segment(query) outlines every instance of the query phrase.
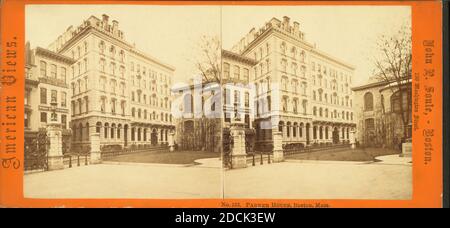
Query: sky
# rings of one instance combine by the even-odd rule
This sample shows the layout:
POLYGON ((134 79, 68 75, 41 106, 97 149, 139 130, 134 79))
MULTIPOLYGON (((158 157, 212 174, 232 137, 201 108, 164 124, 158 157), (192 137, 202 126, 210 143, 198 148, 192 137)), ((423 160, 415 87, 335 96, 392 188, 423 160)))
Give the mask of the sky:
POLYGON ((26 10, 26 39, 30 41, 32 47, 38 46, 46 47, 71 25, 77 26, 90 16, 94 15, 100 18, 103 13, 110 16, 110 21, 117 20, 126 40, 131 44, 135 43, 137 48, 175 67, 174 81, 186 82, 197 72, 195 65, 198 54, 197 47, 203 35, 222 37, 223 49, 229 49, 254 27, 258 29, 273 17, 280 19, 284 16, 291 17, 291 23, 297 20, 300 24, 300 30, 305 33, 305 40, 310 43, 316 44, 319 49, 354 66, 355 70, 353 84, 354 86, 366 83, 368 79, 373 73, 373 66, 371 58, 378 53, 375 47, 376 40, 382 34, 390 34, 396 31, 403 25, 410 25, 411 11, 409 6, 221 6, 170 6, 88 5, 27 5, 26 10))
POLYGON ((194 64, 198 55, 195 48, 203 35, 212 36, 220 36, 220 8, 215 6, 150 6, 106 5, 27 5, 26 10, 26 29, 25 33, 26 39, 30 41, 32 48, 36 46, 46 47, 67 29, 71 25, 78 26, 91 15, 101 18, 103 13, 109 15, 109 21, 115 20, 119 21, 119 29, 124 32, 125 40, 131 44, 135 43, 138 49, 176 68, 173 82, 181 81, 186 82, 197 72, 194 64))
POLYGON ((378 51, 375 47, 375 42, 381 34, 391 34, 396 32, 403 25, 410 25, 411 21, 411 11, 409 6, 292 6, 288 7, 284 6, 254 6, 248 7, 224 6, 222 9, 222 33, 223 47, 229 49, 251 30, 252 26, 258 29, 273 17, 275 17, 282 21, 283 16, 289 16, 291 25, 294 21, 299 22, 300 30, 304 32, 306 41, 313 44, 316 43, 318 49, 328 54, 354 66, 355 70, 353 78, 353 86, 367 83, 368 79, 373 75, 373 57, 378 55, 378 51))

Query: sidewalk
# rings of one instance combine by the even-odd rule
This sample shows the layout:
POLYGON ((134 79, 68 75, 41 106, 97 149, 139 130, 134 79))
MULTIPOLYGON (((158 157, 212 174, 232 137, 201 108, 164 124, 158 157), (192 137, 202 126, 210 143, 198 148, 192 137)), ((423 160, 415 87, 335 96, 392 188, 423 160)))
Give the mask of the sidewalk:
POLYGON ((24 176, 24 196, 27 198, 132 198, 177 199, 219 198, 222 196, 221 169, 217 169, 197 167, 180 167, 176 165, 144 164, 132 164, 103 164, 84 166, 61 170, 29 174, 24 176))
POLYGON ((168 164, 112 163, 77 167, 61 170, 29 174, 24 176, 24 197, 29 198, 107 198, 192 199, 222 198, 223 194, 227 198, 272 199, 410 199, 412 195, 412 168, 411 163, 407 163, 404 158, 394 156, 380 156, 380 162, 363 163, 347 162, 317 161, 272 163, 241 169, 236 169, 224 171, 221 167, 221 161, 217 158, 196 159, 196 164, 187 165, 168 164))
POLYGON ((380 156, 375 158, 376 160, 380 160, 376 162, 378 163, 381 164, 402 165, 412 165, 412 157, 401 157, 398 155, 388 155, 384 156, 380 156))

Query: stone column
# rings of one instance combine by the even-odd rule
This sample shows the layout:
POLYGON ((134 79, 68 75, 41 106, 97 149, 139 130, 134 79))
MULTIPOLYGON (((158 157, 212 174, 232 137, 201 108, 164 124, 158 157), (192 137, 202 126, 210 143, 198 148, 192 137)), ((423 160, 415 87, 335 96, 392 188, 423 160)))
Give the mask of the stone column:
POLYGON ((91 149, 90 154, 90 163, 92 164, 96 164, 101 163, 101 159, 100 142, 100 134, 98 133, 94 133, 90 135, 90 145, 91 149))
POLYGON ((273 142, 273 162, 280 162, 284 161, 284 158, 282 144, 282 133, 277 131, 272 134, 273 142))
POLYGON ((232 139, 233 137, 233 143, 231 152, 232 160, 232 167, 235 168, 246 168, 247 166, 246 150, 245 145, 245 131, 243 127, 238 124, 234 124, 230 127, 231 135, 232 139))
POLYGON ((355 135, 355 130, 351 130, 350 133, 349 137, 349 141, 351 145, 351 148, 354 149, 356 148, 355 135))
POLYGON ((313 129, 315 129, 312 127, 315 127, 311 124, 310 123, 309 132, 309 144, 312 145, 314 141, 313 129))
POLYGON ((402 143, 402 154, 399 156, 404 157, 412 157, 412 142, 404 142, 406 143, 402 143))
POLYGON ((62 131, 59 123, 49 123, 47 126, 47 135, 49 138, 50 143, 48 153, 48 170, 55 170, 64 169, 63 157, 62 148, 62 131))
POLYGON ((328 130, 328 138, 331 143, 333 142, 333 127, 327 126, 328 130))
POLYGON ((170 131, 168 135, 168 139, 169 151, 174 151, 174 137, 175 133, 172 131, 170 131))
MULTIPOLYGON (((128 127, 126 132, 127 136, 127 148, 129 148, 133 141, 131 139, 131 134, 132 130, 131 130, 132 128, 131 127, 127 125, 128 127)), ((125 134, 125 124, 124 126, 124 136, 125 134)), ((125 143, 125 138, 124 140, 124 145, 125 143)))
POLYGON ((157 129, 157 143, 159 146, 162 142, 161 132, 162 130, 161 129, 157 129))

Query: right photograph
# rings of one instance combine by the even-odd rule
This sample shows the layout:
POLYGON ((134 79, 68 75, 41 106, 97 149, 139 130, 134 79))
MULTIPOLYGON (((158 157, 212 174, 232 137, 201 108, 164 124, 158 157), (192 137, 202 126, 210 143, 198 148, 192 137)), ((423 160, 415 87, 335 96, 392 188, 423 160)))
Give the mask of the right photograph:
POLYGON ((221 78, 224 116, 222 132, 223 191, 223 197, 230 199, 412 199, 412 102, 411 79, 412 66, 411 35, 411 7, 405 6, 222 6, 222 73, 221 78))

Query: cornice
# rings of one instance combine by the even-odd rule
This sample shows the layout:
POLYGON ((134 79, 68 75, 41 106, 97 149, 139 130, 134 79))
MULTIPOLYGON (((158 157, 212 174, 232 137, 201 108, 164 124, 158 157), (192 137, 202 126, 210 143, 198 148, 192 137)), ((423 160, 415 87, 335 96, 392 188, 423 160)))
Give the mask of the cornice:
MULTIPOLYGON (((76 62, 74 59, 73 59, 46 49, 40 47, 36 47, 35 52, 35 54, 41 56, 49 58, 66 64, 70 65, 76 62)), ((31 66, 33 66, 32 64, 31 66)))

